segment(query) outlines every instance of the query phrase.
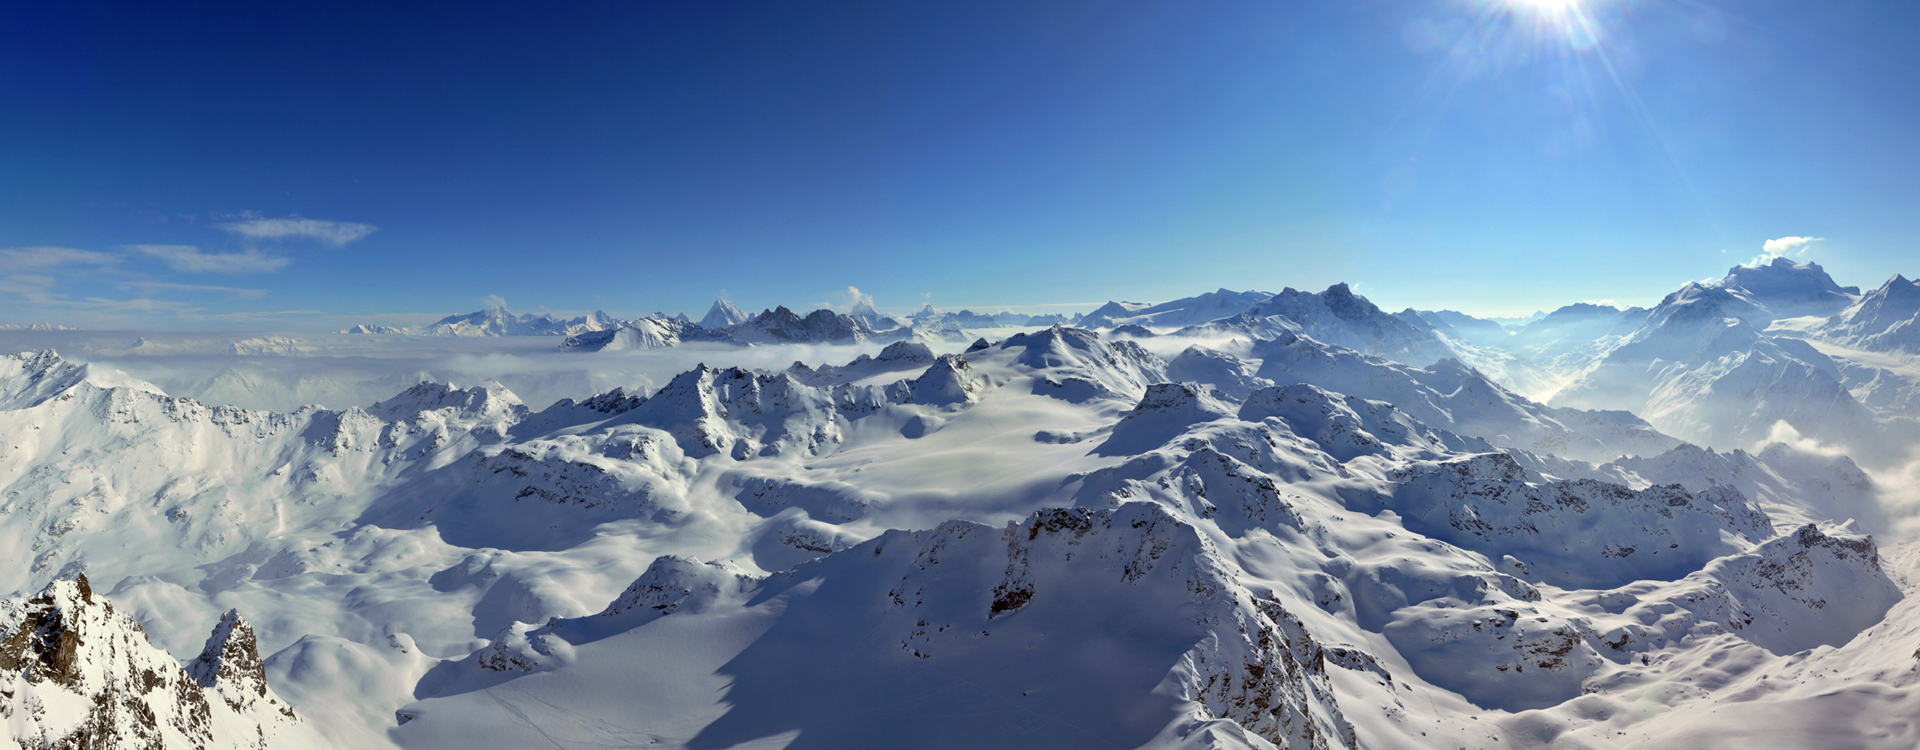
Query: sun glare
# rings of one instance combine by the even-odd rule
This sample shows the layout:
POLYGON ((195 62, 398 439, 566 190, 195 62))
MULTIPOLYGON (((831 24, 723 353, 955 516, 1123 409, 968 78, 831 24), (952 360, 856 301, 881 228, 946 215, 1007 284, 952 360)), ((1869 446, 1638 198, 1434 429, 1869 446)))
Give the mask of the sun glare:
POLYGON ((1506 0, 1509 5, 1515 8, 1544 13, 1565 13, 1576 11, 1581 3, 1580 0, 1506 0))
POLYGON ((1590 49, 1599 42, 1597 30, 1587 11, 1588 0, 1498 0, 1508 13, 1529 18, 1536 31, 1549 34, 1576 50, 1590 49))

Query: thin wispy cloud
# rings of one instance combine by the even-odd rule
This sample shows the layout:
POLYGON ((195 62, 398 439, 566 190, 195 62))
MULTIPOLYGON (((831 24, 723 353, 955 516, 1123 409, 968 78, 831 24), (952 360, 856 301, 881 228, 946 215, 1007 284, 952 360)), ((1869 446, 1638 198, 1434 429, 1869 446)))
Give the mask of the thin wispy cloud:
POLYGON ((121 261, 121 256, 109 253, 54 246, 33 246, 0 249, 0 265, 10 270, 23 270, 49 268, 68 265, 106 265, 121 261))
POLYGON ((207 253, 194 246, 180 245, 127 245, 120 248, 161 259, 177 271, 195 273, 240 274, 274 271, 291 263, 289 258, 267 254, 255 249, 250 248, 238 253, 207 253))
POLYGON ((136 291, 141 294, 150 296, 161 291, 196 293, 225 294, 237 299, 261 299, 267 295, 268 290, 239 288, 211 285, 198 285, 151 281, 130 281, 115 286, 122 291, 136 291))
POLYGON ((337 247, 362 239, 376 231, 377 227, 365 223, 332 221, 303 218, 295 216, 276 218, 261 217, 256 214, 243 214, 241 220, 219 223, 216 227, 247 240, 272 240, 309 239, 337 247))
POLYGON ((83 303, 76 303, 75 306, 106 312, 131 312, 148 313, 166 311, 177 312, 190 311, 199 309, 181 301, 146 298, 138 298, 123 300, 95 297, 87 297, 83 303))

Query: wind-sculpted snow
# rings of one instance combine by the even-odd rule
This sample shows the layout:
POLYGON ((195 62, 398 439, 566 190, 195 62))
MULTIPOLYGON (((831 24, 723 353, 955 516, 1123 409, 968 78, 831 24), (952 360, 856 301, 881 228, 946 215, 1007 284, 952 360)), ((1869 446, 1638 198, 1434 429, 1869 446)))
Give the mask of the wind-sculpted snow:
POLYGON ((85 577, 52 582, 32 598, 17 597, 0 603, 0 681, 6 683, 0 713, 6 720, 5 738, 15 747, 124 749, 166 747, 227 748, 323 747, 289 706, 267 684, 250 625, 232 611, 215 627, 203 654, 186 668, 148 641, 139 624, 92 591, 85 577))
POLYGON ((1772 535, 1771 521, 1736 490, 1719 486, 1697 494, 1676 485, 1655 486, 1638 491, 1619 485, 1585 479, 1545 483, 1531 482, 1524 468, 1503 452, 1400 469, 1394 477, 1402 483, 1376 508, 1392 509, 1411 530, 1495 557, 1513 556, 1543 580, 1569 587, 1606 586, 1645 578, 1671 580, 1701 568, 1708 560, 1742 551, 1738 538, 1752 543, 1772 535))

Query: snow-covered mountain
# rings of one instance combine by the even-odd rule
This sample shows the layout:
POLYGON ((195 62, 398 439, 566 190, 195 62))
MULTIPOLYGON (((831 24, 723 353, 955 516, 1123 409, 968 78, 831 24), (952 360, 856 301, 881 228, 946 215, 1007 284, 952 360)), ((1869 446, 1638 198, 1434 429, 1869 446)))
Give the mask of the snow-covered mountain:
POLYGON ((1797 263, 1787 258, 1779 257, 1764 265, 1745 265, 1733 267, 1717 286, 1739 295, 1765 308, 1772 319, 1806 316, 1828 317, 1852 305, 1860 296, 1859 287, 1840 287, 1816 262, 1797 263))
POLYGON ((1391 404, 1429 425, 1490 440, 1496 445, 1589 460, 1606 460, 1623 455, 1650 455, 1664 452, 1679 443, 1631 414, 1618 411, 1588 411, 1544 406, 1510 391, 1456 360, 1446 359, 1425 368, 1417 368, 1326 345, 1304 336, 1285 335, 1255 344, 1251 353, 1261 359, 1256 375, 1276 383, 1305 383, 1363 398, 1391 404))
POLYGON ((1354 294, 1348 285, 1341 282, 1320 293, 1304 292, 1287 288, 1244 313, 1181 329, 1179 335, 1206 337, 1241 335, 1263 340, 1295 334, 1360 352, 1422 367, 1442 359, 1461 356, 1459 352, 1449 346, 1432 325, 1416 315, 1409 318, 1385 312, 1364 297, 1354 294))
POLYGON ((729 337, 739 343, 858 343, 872 338, 872 331, 861 319, 824 309, 816 310, 803 317, 782 306, 770 309, 729 330, 729 337))
POLYGON ((1855 303, 1833 316, 1817 329, 1814 335, 1822 339, 1870 351, 1912 354, 1920 354, 1920 284, 1897 274, 1879 288, 1863 296, 1855 303))
POLYGON ((702 328, 713 329, 721 329, 731 327, 746 322, 750 317, 725 299, 716 299, 706 314, 698 323, 702 328))
POLYGON ((1763 441, 1781 421, 1803 434, 1858 448, 1859 455, 1886 456, 1871 443, 1877 431, 1873 414, 1858 403, 1840 381, 1838 365, 1802 340, 1766 336, 1752 321, 1769 321, 1771 313, 1738 291, 1690 283, 1663 300, 1631 336, 1553 398, 1554 404, 1589 409, 1625 409, 1641 415, 1688 440, 1722 446, 1747 446, 1763 441))
POLYGON ((1109 302, 1085 316, 1077 324, 1089 328, 1110 328, 1128 324, 1149 327, 1168 327, 1179 328, 1203 323, 1244 313, 1272 297, 1272 293, 1256 291, 1237 292, 1222 288, 1208 293, 1157 304, 1124 302, 1109 302))
POLYGON ((681 319, 658 317, 648 317, 626 322, 614 328, 570 335, 561 341, 560 348, 567 351, 588 352, 672 347, 686 341, 731 341, 725 331, 710 329, 681 319))
MULTIPOLYGON (((1387 313, 1340 284, 1319 295, 1289 290, 1175 333, 1109 334, 1061 325, 978 339, 955 313, 932 311, 878 335, 861 315, 777 309, 722 327, 657 316, 563 336, 563 350, 631 350, 605 359, 540 353, 571 368, 627 360, 672 364, 668 375, 530 406, 497 381, 462 387, 395 372, 394 395, 360 407, 261 412, 176 397, 131 377, 41 351, 0 356, 0 557, 0 588, 18 593, 0 640, 18 649, 1 703, 19 744, 47 744, 76 730, 130 737, 208 706, 207 737, 161 727, 163 745, 401 747, 639 746, 662 747, 1540 748, 1651 745, 1760 714, 1783 729, 1817 723, 1823 742, 1867 744, 1920 713, 1906 665, 1920 610, 1903 592, 1920 568, 1911 546, 1883 551, 1875 537, 1901 528, 1873 474, 1801 436, 1882 435, 1898 400, 1862 406, 1848 389, 1856 361, 1762 328, 1791 297, 1746 276, 1741 284, 1690 284, 1648 312, 1570 306, 1500 339, 1469 318, 1387 313), (1495 358, 1512 369, 1584 361, 1563 394, 1609 410, 1543 405, 1473 363, 1495 358), (42 679, 74 653, 112 678, 70 689, 42 679), (1731 435, 1716 451, 1681 442, 1701 430, 1731 435), (675 349, 689 340, 753 344, 675 349), (1770 419, 1798 429, 1774 443, 1770 419)), ((241 387, 246 371, 230 368, 207 377, 241 387)), ((505 370, 546 365, 498 358, 505 370)))
POLYGON ((392 335, 397 334, 478 337, 507 336, 566 336, 587 332, 609 330, 620 326, 623 322, 601 311, 569 319, 547 314, 524 313, 517 316, 505 307, 501 306, 465 314, 451 315, 429 325, 407 328, 381 325, 363 324, 346 329, 340 333, 392 335))

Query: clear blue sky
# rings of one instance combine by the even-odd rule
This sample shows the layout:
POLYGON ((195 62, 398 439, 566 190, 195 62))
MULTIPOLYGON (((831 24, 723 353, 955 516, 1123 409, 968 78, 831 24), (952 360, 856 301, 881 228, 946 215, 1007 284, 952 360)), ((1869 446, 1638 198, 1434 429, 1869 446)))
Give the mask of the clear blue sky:
POLYGON ((1561 8, 1553 0, 1050 2, 463 4, 22 4, 0 26, 0 249, 0 322, 304 328, 471 310, 498 294, 517 309, 701 312, 722 288, 743 308, 821 303, 857 285, 882 307, 1018 307, 1168 299, 1215 288, 1317 288, 1345 280, 1381 304, 1508 315, 1598 298, 1640 303, 1754 257, 1769 238, 1820 237, 1795 249, 1849 284, 1876 285, 1920 256, 1920 3, 1592 0, 1561 8))

